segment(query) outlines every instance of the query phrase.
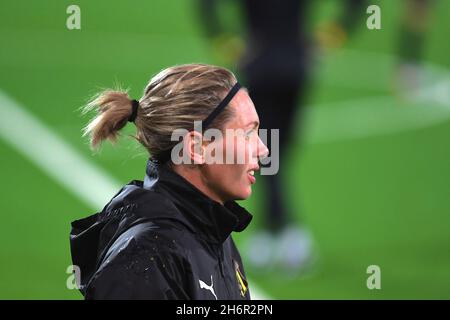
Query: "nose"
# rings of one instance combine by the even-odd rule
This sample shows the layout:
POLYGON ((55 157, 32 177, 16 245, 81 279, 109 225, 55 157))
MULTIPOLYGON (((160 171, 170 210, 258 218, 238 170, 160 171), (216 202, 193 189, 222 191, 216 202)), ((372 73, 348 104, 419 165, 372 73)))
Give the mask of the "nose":
POLYGON ((259 136, 258 137, 257 153, 257 157, 260 159, 267 157, 269 153, 269 151, 267 147, 263 142, 259 136))

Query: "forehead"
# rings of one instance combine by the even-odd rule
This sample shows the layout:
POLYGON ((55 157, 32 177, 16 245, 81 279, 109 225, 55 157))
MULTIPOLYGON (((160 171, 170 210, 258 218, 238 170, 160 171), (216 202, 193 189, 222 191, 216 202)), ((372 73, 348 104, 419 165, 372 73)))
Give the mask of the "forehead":
POLYGON ((235 116, 229 122, 228 127, 242 128, 248 124, 255 121, 259 123, 259 118, 254 105, 246 90, 241 88, 233 98, 230 103, 230 107, 232 107, 234 111, 235 116))

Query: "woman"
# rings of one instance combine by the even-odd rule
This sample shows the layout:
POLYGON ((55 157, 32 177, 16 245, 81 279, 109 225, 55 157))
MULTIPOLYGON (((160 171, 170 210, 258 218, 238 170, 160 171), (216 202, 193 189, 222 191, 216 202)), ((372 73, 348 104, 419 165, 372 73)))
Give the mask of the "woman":
POLYGON ((248 93, 240 87, 234 75, 224 68, 200 64, 189 64, 167 68, 152 78, 140 100, 131 100, 125 92, 105 91, 88 105, 87 109, 98 108, 98 115, 85 127, 85 134, 90 134, 92 146, 96 148, 106 139, 115 141, 119 131, 129 121, 136 125, 137 133, 136 138, 147 150, 151 156, 148 162, 144 181, 133 180, 119 191, 100 213, 72 222, 71 247, 73 264, 80 268, 80 290, 86 299, 250 299, 250 293, 239 253, 231 237, 231 231, 243 231, 251 220, 251 215, 233 200, 248 198, 251 194, 251 186, 255 181, 254 172, 259 169, 258 160, 269 152, 258 136, 259 119, 248 93), (206 130, 217 128, 222 135, 206 140, 206 130), (173 133, 181 129, 185 133, 181 142, 173 140, 173 133), (197 121, 203 121, 201 130, 193 125, 197 121), (181 145, 181 152, 172 152, 181 145), (246 161, 237 161, 240 156, 246 161))

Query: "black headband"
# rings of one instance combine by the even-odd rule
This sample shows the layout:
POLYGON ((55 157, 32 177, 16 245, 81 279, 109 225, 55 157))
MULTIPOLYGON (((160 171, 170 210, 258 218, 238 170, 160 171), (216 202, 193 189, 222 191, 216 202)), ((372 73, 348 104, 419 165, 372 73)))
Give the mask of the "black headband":
POLYGON ((137 114, 138 106, 139 106, 139 102, 140 101, 134 100, 131 101, 132 105, 132 112, 128 120, 128 122, 134 122, 136 118, 137 114))
MULTIPOLYGON (((202 121, 202 130, 205 130, 213 121, 225 108, 240 89, 241 85, 237 82, 230 90, 223 100, 219 104, 209 115, 206 119, 202 121)), ((162 164, 170 160, 171 156, 171 149, 163 151, 160 155, 152 158, 162 164)))
POLYGON ((229 103, 239 90, 242 86, 237 82, 231 89, 227 95, 225 97, 219 104, 211 113, 204 121, 203 119, 202 126, 203 130, 207 128, 229 103))

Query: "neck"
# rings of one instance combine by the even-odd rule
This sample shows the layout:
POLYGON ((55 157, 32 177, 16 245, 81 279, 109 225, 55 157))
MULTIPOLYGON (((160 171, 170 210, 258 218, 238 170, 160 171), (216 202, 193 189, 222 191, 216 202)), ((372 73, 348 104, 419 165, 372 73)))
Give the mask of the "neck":
POLYGON ((173 172, 174 171, 185 179, 203 193, 211 199, 223 205, 224 201, 214 192, 207 186, 205 179, 202 175, 201 171, 196 168, 189 168, 184 165, 172 165, 173 172))

